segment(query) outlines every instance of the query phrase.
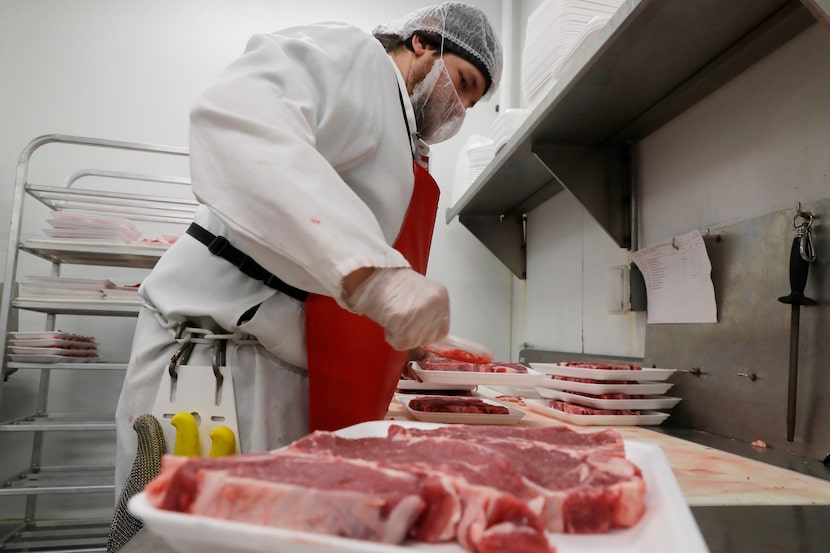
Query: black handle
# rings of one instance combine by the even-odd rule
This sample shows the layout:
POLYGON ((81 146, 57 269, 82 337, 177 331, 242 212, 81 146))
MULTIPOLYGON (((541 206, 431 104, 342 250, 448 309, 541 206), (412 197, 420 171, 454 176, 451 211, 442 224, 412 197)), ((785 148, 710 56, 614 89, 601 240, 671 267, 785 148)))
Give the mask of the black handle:
POLYGON ((778 301, 786 304, 809 305, 815 305, 816 301, 804 295, 809 269, 809 263, 802 258, 800 254, 800 238, 796 237, 793 241, 791 251, 789 265, 789 278, 791 291, 789 295, 778 298, 778 301))

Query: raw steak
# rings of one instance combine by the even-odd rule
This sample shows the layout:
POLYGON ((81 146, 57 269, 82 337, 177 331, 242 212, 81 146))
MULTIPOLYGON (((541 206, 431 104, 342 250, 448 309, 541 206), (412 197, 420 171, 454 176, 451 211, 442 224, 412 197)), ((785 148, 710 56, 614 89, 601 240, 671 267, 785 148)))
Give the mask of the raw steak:
POLYGON ((450 371, 494 373, 527 374, 527 367, 518 363, 501 362, 483 363, 479 363, 455 361, 438 357, 421 361, 421 366, 426 370, 450 371))
POLYGON ((638 394, 613 393, 593 394, 583 392, 573 391, 568 391, 568 393, 596 399, 613 399, 617 400, 626 399, 642 399, 646 396, 638 394))
POLYGON ((391 425, 388 432, 391 438, 401 434, 410 434, 414 436, 425 435, 441 436, 469 440, 473 440, 481 438, 492 438, 516 440, 528 440, 550 444, 559 448, 584 453, 597 453, 625 457, 624 442, 619 433, 610 429, 600 431, 584 432, 575 431, 565 426, 529 427, 518 427, 478 425, 456 425, 446 426, 426 431, 413 428, 407 428, 397 425, 391 425))
POLYGON ((578 405, 563 401, 557 400, 550 400, 550 406, 553 408, 566 413, 580 415, 640 415, 639 411, 627 409, 600 409, 578 405))
POLYGON ((579 441, 574 435, 537 432, 545 441, 517 435, 466 429, 459 431, 454 427, 445 427, 433 430, 410 429, 392 425, 389 431, 390 438, 398 440, 436 440, 462 438, 510 457, 513 467, 533 485, 538 486, 545 499, 544 517, 547 530, 554 532, 579 533, 602 533, 614 528, 632 526, 640 519, 645 510, 644 502, 645 486, 640 469, 621 455, 615 444, 608 448, 603 444, 574 447, 579 441), (565 438, 566 445, 555 444, 556 437, 565 438))
POLYGON ((579 432, 563 427, 527 428, 454 425, 424 431, 391 424, 386 437, 347 439, 330 432, 316 432, 276 452, 213 458, 164 458, 161 474, 146 486, 149 501, 158 508, 255 524, 396 544, 412 539, 434 543, 454 540, 474 553, 556 553, 545 532, 602 532, 635 524, 643 516, 645 485, 638 468, 626 459, 621 437, 615 431, 579 432))
POLYGON ((148 498, 153 505, 164 509, 262 525, 397 544, 402 543, 428 502, 432 500, 430 482, 407 473, 363 461, 292 454, 281 452, 271 454, 245 454, 222 458, 189 458, 164 456, 161 475, 146 486, 148 498))
POLYGON ((454 538, 467 549, 481 553, 548 553, 552 551, 543 532, 544 522, 541 518, 545 503, 544 493, 514 469, 510 457, 473 442, 443 438, 392 440, 384 438, 344 439, 332 433, 317 432, 290 445, 288 450, 337 456, 354 459, 381 459, 384 466, 409 471, 416 475, 443 477, 459 499, 460 509, 449 516, 443 508, 440 513, 432 513, 428 504, 424 518, 427 524, 415 528, 414 537, 423 541, 439 541, 454 538), (504 549, 504 544, 513 542, 515 537, 515 546, 504 549))
POLYGON ((411 399, 408 404, 411 409, 424 412, 451 413, 484 414, 498 414, 505 415, 509 414, 509 409, 505 406, 488 403, 478 398, 460 397, 417 397, 411 399))
POLYGON ((623 364, 595 363, 597 362, 561 362, 560 365, 564 366, 593 369, 606 370, 640 370, 643 368, 637 365, 623 364))
POLYGON ((443 359, 435 359, 433 360, 426 360, 421 363, 421 365, 425 370, 448 371, 477 372, 477 365, 473 363, 454 361, 443 359))
POLYGON ((592 384, 638 384, 638 381, 616 380, 601 380, 584 378, 563 376, 559 375, 556 375, 552 378, 556 380, 568 381, 592 384))
POLYGON ((493 363, 480 364, 476 366, 478 372, 498 373, 523 374, 527 374, 527 367, 518 363, 512 363, 506 362, 498 363, 493 363))

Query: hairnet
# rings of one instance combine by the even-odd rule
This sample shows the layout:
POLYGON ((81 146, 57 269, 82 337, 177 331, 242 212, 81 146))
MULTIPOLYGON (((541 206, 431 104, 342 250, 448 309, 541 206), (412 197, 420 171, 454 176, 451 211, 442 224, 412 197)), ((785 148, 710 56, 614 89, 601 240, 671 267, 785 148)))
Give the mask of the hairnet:
POLYGON ((459 55, 477 66, 489 79, 492 85, 485 91, 485 98, 489 98, 499 85, 501 77, 503 64, 501 44, 485 14, 478 8, 458 2, 445 2, 441 4, 420 9, 412 12, 397 20, 380 25, 373 30, 373 35, 386 44, 391 37, 399 42, 408 40, 415 32, 435 33, 451 44, 445 45, 445 50, 459 55))

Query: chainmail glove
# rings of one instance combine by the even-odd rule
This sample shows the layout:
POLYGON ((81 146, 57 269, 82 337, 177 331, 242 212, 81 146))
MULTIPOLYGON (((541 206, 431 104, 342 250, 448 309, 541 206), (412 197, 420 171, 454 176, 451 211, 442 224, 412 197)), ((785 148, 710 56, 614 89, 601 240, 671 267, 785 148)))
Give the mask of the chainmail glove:
POLYGON ((142 491, 148 482, 157 476, 160 472, 162 456, 166 453, 166 445, 162 429, 157 419, 151 415, 145 414, 136 418, 133 427, 137 434, 138 441, 137 454, 127 481, 119 497, 110 528, 107 541, 107 553, 114 553, 118 551, 142 528, 143 524, 128 511, 127 504, 130 498, 142 491))

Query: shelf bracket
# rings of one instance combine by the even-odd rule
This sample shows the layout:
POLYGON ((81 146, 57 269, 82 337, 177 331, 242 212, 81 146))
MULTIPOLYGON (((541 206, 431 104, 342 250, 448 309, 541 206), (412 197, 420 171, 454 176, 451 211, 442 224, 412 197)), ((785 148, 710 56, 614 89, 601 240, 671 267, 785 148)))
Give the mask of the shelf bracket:
POLYGON ((830 30, 830 0, 801 0, 802 3, 818 21, 824 25, 826 29, 830 30))
POLYGON ((483 244, 519 278, 526 278, 525 218, 524 214, 500 215, 467 215, 459 214, 459 221, 473 233, 483 244))
POLYGON ((564 188, 571 192, 597 222, 621 248, 631 248, 631 203, 632 187, 628 149, 624 146, 609 148, 555 145, 551 144, 532 144, 531 149, 532 153, 564 188))

